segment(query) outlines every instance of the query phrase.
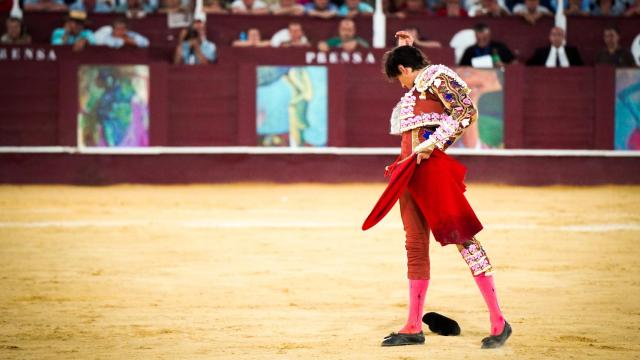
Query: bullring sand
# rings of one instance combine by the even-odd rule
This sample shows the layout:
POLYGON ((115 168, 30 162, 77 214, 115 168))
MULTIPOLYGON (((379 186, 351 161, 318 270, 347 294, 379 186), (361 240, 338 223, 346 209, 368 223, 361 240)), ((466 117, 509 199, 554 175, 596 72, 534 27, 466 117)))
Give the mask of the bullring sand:
POLYGON ((480 340, 490 329, 485 305, 456 249, 431 243, 432 277, 425 309, 454 317, 462 327, 461 337, 439 337, 428 333, 425 346, 382 348, 378 344, 387 333, 397 330, 405 321, 407 296, 404 245, 397 207, 376 228, 363 233, 359 228, 385 184, 314 185, 234 184, 223 185, 74 187, 70 186, 0 186, 0 359, 594 359, 640 359, 640 186, 625 186, 536 188, 470 184, 469 198, 486 228, 479 236, 497 270, 496 281, 503 311, 515 330, 506 347, 495 351, 479 350, 480 340))

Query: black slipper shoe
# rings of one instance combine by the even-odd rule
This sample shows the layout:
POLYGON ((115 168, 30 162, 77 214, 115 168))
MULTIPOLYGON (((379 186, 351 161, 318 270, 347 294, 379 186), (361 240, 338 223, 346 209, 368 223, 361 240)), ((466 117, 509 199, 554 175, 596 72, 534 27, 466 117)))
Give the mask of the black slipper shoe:
POLYGON ((482 340, 482 344, 481 349, 489 349, 498 348, 504 345, 504 344, 511 335, 512 333, 512 329, 509 323, 505 321, 504 329, 503 329, 502 333, 498 335, 494 335, 487 337, 482 340))
POLYGON ((429 326, 430 331, 443 336, 456 336, 460 335, 461 331, 460 327, 456 321, 440 314, 433 312, 429 312, 423 316, 422 321, 429 326))
POLYGON ((385 338, 381 344, 382 347, 391 346, 414 345, 420 345, 425 343, 424 333, 422 332, 414 334, 392 333, 385 338))

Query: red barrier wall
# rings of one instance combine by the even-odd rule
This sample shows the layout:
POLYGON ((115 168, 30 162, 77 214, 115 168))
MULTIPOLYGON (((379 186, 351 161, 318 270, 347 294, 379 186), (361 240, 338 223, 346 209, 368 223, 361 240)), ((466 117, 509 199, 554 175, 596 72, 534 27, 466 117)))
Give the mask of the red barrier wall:
MULTIPOLYGON (((77 91, 77 71, 80 64, 118 64, 145 63, 151 66, 150 122, 151 144, 155 146, 203 146, 256 145, 255 116, 255 68, 257 64, 304 64, 318 53, 300 49, 285 51, 278 49, 228 49, 224 61, 212 66, 176 66, 154 60, 147 50, 91 48, 79 54, 71 53, 70 49, 42 47, 44 51, 54 50, 59 61, 4 61, 0 69, 0 79, 6 84, 0 112, 0 145, 76 145, 77 91)), ((528 68, 521 65, 507 66, 505 77, 505 145, 509 148, 611 149, 613 145, 614 69, 609 67, 590 67, 562 69, 528 68)), ((385 81, 381 71, 382 50, 370 50, 374 64, 353 64, 347 63, 327 64, 329 71, 329 146, 396 146, 397 139, 388 135, 388 118, 391 110, 403 92, 398 84, 385 81)), ((434 59, 450 64, 453 55, 451 48, 431 52, 434 59)))
POLYGON ((505 90, 505 143, 507 148, 596 149, 613 149, 614 125, 614 102, 615 68, 603 66, 561 69, 529 68, 518 65, 512 65, 507 68, 505 90))
POLYGON ((59 103, 59 85, 60 87, 58 64, 50 61, 50 63, 7 63, 0 65, 0 77, 2 85, 0 89, 0 145, 54 145, 58 143, 57 134, 58 129, 57 118, 59 103))
MULTIPOLYGON (((383 174, 384 166, 394 161, 394 156, 328 155, 267 155, 233 154, 218 155, 206 154, 122 155, 35 154, 0 154, 0 183, 50 183, 95 184, 132 183, 202 183, 248 181, 287 182, 352 182, 385 181, 383 174)), ((529 185, 570 184, 574 185, 615 184, 640 184, 640 172, 631 170, 640 166, 640 157, 586 157, 564 156, 537 157, 519 156, 454 156, 468 168, 467 180, 471 182, 485 182, 529 185)))
POLYGON ((219 66, 214 73, 207 67, 195 67, 181 66, 168 69, 168 113, 167 140, 166 145, 173 146, 207 146, 213 144, 223 146, 236 145, 238 141, 237 107, 239 102, 244 102, 243 96, 238 93, 237 68, 233 66, 219 66))

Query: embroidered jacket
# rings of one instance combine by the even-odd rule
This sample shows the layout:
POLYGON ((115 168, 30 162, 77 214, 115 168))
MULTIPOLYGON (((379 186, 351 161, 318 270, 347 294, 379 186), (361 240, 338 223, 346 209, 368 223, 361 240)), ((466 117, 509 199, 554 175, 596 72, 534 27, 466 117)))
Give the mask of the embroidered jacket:
POLYGON ((391 118, 391 134, 398 135, 408 131, 412 131, 413 151, 418 152, 431 153, 436 147, 444 151, 460 137, 465 129, 477 120, 477 111, 469 96, 470 90, 466 83, 453 71, 444 65, 429 65, 419 73, 414 82, 414 86, 404 95, 394 109, 391 118))

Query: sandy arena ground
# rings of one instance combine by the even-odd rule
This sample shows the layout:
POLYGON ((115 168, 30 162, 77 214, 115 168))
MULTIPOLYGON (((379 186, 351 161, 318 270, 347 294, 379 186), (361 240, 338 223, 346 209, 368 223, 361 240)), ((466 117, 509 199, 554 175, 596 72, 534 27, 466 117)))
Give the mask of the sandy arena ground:
POLYGON ((438 311, 459 320, 463 333, 461 337, 439 337, 428 333, 426 346, 380 348, 382 336, 398 329, 405 321, 407 296, 404 246, 397 208, 376 228, 364 233, 358 228, 385 185, 381 184, 310 185, 233 184, 229 185, 84 187, 52 186, 0 186, 0 359, 531 359, 640 359, 640 187, 556 187, 534 188, 470 184, 469 198, 486 227, 479 237, 497 269, 496 282, 504 313, 515 329, 507 346, 498 350, 479 350, 480 340, 489 332, 487 309, 463 261, 453 247, 442 248, 432 241, 432 278, 425 311, 438 311))

